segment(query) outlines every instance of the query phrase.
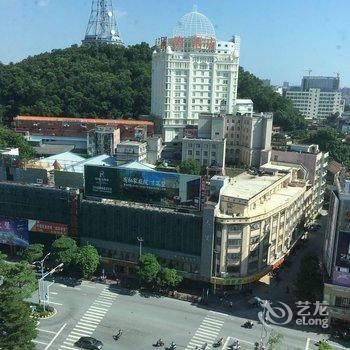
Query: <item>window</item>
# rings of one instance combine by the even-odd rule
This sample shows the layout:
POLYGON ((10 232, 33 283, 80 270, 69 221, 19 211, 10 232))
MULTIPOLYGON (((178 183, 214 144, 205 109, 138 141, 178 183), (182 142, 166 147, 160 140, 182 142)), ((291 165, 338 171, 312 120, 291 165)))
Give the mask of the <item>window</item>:
POLYGON ((350 298, 341 297, 337 297, 336 295, 335 300, 335 306, 339 307, 344 308, 350 309, 350 298))
POLYGON ((211 154, 214 158, 216 156, 216 152, 211 152, 211 154))
POLYGON ((240 248, 241 244, 241 239, 228 239, 227 242, 228 246, 231 247, 235 247, 239 246, 240 248))
POLYGON ((208 156, 208 151, 204 151, 203 154, 204 156, 208 156))
POLYGON ((200 148, 200 144, 196 144, 196 148, 200 148))
POLYGON ((192 155, 192 150, 188 150, 187 154, 190 155, 192 155))
POLYGON ((197 156, 200 155, 200 151, 196 151, 196 154, 197 156))
POLYGON ((240 259, 241 254, 239 253, 227 253, 227 259, 232 260, 236 260, 240 259))

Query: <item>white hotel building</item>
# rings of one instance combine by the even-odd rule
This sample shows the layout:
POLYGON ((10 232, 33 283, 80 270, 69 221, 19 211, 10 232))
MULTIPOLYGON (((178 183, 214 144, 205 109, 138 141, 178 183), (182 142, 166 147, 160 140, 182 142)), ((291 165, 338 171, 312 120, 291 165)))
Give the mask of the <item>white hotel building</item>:
POLYGON ((220 112, 220 106, 224 106, 225 112, 229 114, 234 113, 234 107, 236 103, 239 62, 240 40, 239 36, 234 36, 231 41, 217 41, 213 25, 209 19, 195 10, 182 17, 175 27, 171 38, 163 37, 157 40, 152 59, 152 97, 151 112, 161 123, 163 127, 163 136, 166 143, 182 138, 185 125, 197 125, 199 114, 204 112, 209 113, 216 113, 220 112))

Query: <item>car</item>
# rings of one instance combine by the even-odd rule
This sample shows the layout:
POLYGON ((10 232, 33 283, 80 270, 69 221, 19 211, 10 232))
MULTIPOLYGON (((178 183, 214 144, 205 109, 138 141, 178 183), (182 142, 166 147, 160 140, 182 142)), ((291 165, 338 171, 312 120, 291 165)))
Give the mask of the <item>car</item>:
POLYGON ((84 349, 93 350, 98 350, 102 349, 103 345, 103 343, 99 340, 96 339, 92 337, 81 337, 75 344, 76 346, 84 349))

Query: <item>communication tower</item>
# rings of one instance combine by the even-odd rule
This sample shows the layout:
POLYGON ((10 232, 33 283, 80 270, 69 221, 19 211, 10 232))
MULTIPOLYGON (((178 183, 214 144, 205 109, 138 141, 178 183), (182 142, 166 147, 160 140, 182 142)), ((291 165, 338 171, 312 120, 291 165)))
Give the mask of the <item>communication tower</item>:
POLYGON ((86 43, 104 43, 120 45, 124 45, 124 44, 121 38, 116 19, 116 13, 112 5, 112 0, 92 0, 92 4, 90 16, 84 40, 81 42, 86 43))

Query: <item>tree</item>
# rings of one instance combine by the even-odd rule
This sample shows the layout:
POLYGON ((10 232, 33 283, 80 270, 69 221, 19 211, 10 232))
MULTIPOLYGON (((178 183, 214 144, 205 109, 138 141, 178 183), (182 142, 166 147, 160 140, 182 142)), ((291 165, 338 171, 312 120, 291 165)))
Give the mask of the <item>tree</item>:
POLYGON ((307 301, 312 303, 316 301, 320 296, 322 292, 323 285, 323 281, 322 276, 320 269, 319 260, 317 254, 312 252, 309 252, 304 255, 301 260, 299 271, 297 275, 295 283, 296 291, 296 295, 299 301, 307 301))
POLYGON ((283 338, 284 338, 282 334, 275 331, 271 331, 269 338, 267 342, 267 350, 276 350, 280 348, 283 342, 283 338))
POLYGON ((78 251, 78 248, 76 243, 75 240, 69 237, 62 236, 53 242, 52 247, 52 251, 54 260, 56 264, 60 264, 63 263, 65 268, 66 270, 73 261, 74 263, 74 259, 78 251))
POLYGON ((179 275, 175 269, 165 268, 161 268, 158 274, 157 281, 157 282, 159 286, 168 288, 169 287, 174 287, 181 283, 183 279, 183 277, 179 275))
POLYGON ((306 126, 304 118, 299 111, 294 108, 291 101, 283 97, 274 91, 269 87, 264 86, 261 80, 241 67, 239 68, 238 83, 238 96, 241 98, 248 98, 253 100, 254 106, 254 110, 258 112, 274 112, 274 124, 277 125, 282 126, 285 131, 290 131, 302 129, 306 126))
POLYGON ((36 288, 36 279, 33 271, 27 262, 22 262, 9 264, 4 261, 5 256, 0 253, 0 276, 2 276, 2 283, 0 287, 0 349, 27 350, 33 350, 35 347, 32 341, 36 336, 35 321, 31 316, 31 311, 28 304, 23 301, 24 298, 28 298, 36 288))
POLYGON ((3 281, 2 285, 0 289, 4 288, 12 294, 18 296, 19 299, 22 299, 30 297, 37 287, 37 281, 33 269, 26 261, 22 261, 17 263, 11 263, 11 264, 4 262, 3 258, 0 257, 0 276, 3 276, 3 281))
POLYGON ((157 276, 160 270, 160 265, 157 260, 157 259, 154 254, 149 253, 145 253, 147 254, 142 254, 139 259, 138 262, 136 270, 138 276, 144 281, 148 283, 150 283, 156 281, 157 276))
POLYGON ((27 246, 24 252, 23 257, 27 262, 32 263, 39 260, 43 257, 43 250, 44 246, 41 244, 31 244, 27 246))
POLYGON ((201 167, 199 162, 193 159, 189 159, 184 161, 179 165, 179 172, 184 174, 199 175, 201 171, 201 167))
MULTIPOLYGON (((16 133, 9 129, 5 127, 0 127, 0 149, 9 148, 19 148, 19 154, 21 159, 25 160, 34 157, 35 153, 34 149, 33 149, 21 134, 16 133)), ((0 100, 0 106, 1 104, 1 98, 0 100)))
POLYGON ((90 245, 86 245, 79 249, 77 255, 75 259, 75 264, 81 274, 84 278, 90 278, 96 270, 100 262, 100 257, 96 248, 90 245))
POLYGON ((327 342, 325 341, 321 341, 318 348, 320 350, 332 350, 332 346, 327 342))

